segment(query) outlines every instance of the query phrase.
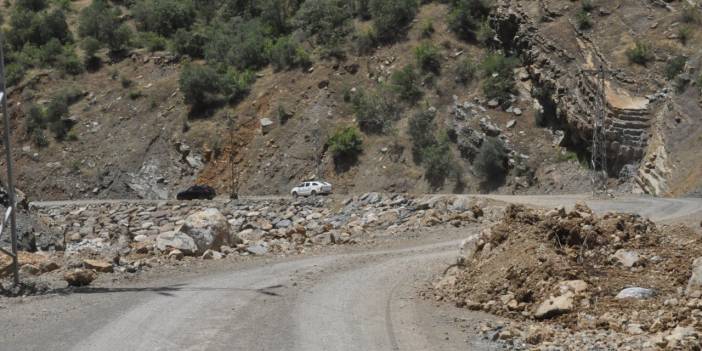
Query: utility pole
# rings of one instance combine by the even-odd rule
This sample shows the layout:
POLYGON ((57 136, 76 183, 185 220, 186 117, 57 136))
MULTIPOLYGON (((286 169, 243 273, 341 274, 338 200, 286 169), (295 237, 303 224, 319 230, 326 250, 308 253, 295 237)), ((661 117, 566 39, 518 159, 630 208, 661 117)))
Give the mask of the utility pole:
POLYGON ((0 247, 0 251, 8 255, 12 258, 12 266, 15 288, 20 284, 17 248, 16 213, 15 215, 16 205, 15 192, 13 174, 13 163, 10 139, 10 119, 7 110, 7 104, 3 44, 3 34, 0 30, 0 101, 2 107, 4 130, 4 142, 7 166, 7 185, 8 189, 9 205, 0 228, 0 236, 2 233, 2 228, 6 222, 9 215, 11 234, 11 253, 0 247))
POLYGON ((607 70, 602 65, 596 70, 583 70, 584 74, 596 75, 597 89, 595 101, 595 114, 593 117, 593 135, 591 159, 593 196, 598 196, 607 195, 608 189, 607 159, 605 122, 607 113, 606 106, 606 89, 605 82, 606 76, 615 73, 615 71, 607 70))

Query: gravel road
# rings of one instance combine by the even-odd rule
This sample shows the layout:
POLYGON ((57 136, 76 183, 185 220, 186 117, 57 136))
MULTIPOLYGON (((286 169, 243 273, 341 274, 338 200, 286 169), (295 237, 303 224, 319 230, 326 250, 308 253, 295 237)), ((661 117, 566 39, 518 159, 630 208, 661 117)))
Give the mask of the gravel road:
MULTIPOLYGON (((435 235, 429 242, 406 242, 397 247, 365 252, 335 253, 276 262, 261 261, 248 267, 232 267, 195 277, 167 277, 149 282, 149 286, 140 285, 88 290, 74 293, 0 305, 0 349, 20 350, 428 350, 491 349, 495 347, 456 330, 453 312, 418 298, 417 290, 454 260, 458 238, 468 236, 466 229, 461 232, 435 235)), ((649 216, 656 220, 674 221, 679 218, 702 218, 702 199, 670 199, 632 198, 607 201, 586 201, 597 211, 624 210, 649 216)), ((546 206, 567 205, 588 199, 584 196, 526 197, 489 196, 497 200, 546 206)), ((463 320, 491 318, 461 310, 463 320)))

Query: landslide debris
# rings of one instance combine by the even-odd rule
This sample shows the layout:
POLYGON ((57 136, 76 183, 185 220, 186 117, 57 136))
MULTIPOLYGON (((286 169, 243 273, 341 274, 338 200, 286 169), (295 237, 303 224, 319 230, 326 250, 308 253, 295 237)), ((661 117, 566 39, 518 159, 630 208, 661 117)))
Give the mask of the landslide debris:
POLYGON ((649 220, 637 215, 622 213, 594 214, 586 205, 576 205, 572 212, 562 208, 550 210, 530 209, 520 205, 508 205, 502 219, 465 240, 461 246, 458 265, 450 269, 433 287, 434 297, 471 310, 480 310, 512 319, 517 326, 508 339, 519 336, 525 344, 562 343, 575 347, 575 335, 593 334, 583 338, 591 348, 594 340, 608 339, 615 344, 622 341, 612 335, 638 336, 639 342, 630 345, 656 345, 654 338, 660 339, 659 345, 680 347, 699 346, 702 335, 702 289, 692 273, 702 261, 694 259, 702 256, 702 238, 685 226, 658 226, 649 220), (530 335, 529 326, 548 331, 535 336, 530 335), (680 328, 688 328, 683 337, 671 336, 680 334, 680 328))

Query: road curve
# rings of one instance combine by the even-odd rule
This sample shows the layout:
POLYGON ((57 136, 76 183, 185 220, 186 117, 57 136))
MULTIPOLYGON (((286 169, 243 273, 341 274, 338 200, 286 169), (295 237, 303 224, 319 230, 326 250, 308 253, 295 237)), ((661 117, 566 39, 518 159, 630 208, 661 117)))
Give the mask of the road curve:
MULTIPOLYGON (((361 253, 331 254, 212 274, 178 284, 163 285, 157 288, 105 289, 97 293, 76 293, 38 301, 36 306, 18 305, 0 311, 0 345, 10 345, 9 350, 182 350, 424 350, 492 349, 493 345, 463 338, 448 338, 439 312, 417 301, 417 288, 454 260, 457 240, 437 239, 438 243, 406 248, 361 253), (12 318, 29 313, 36 313, 36 318, 12 318), (73 307, 59 311, 56 304, 73 307)), ((561 205, 570 206, 577 201, 585 201, 598 212, 615 210, 640 213, 658 220, 672 220, 682 217, 699 216, 702 209, 702 199, 668 199, 640 198, 590 201, 586 196, 488 196, 493 199, 549 207, 561 205)))

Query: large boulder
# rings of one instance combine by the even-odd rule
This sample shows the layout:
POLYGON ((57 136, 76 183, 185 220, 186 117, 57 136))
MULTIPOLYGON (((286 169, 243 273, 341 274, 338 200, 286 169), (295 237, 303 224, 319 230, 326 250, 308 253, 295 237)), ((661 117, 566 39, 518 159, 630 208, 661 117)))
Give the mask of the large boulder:
POLYGON ((696 291, 702 291, 702 257, 694 259, 692 266, 692 274, 690 278, 686 290, 686 294, 690 295, 696 291))
POLYGON ((198 247, 195 242, 191 237, 184 233, 178 232, 165 232, 160 234, 159 234, 156 240, 156 244, 157 248, 161 251, 166 251, 176 249, 182 252, 183 254, 192 255, 198 252, 198 247))
POLYGON ((208 249, 218 250, 223 245, 234 245, 239 243, 238 237, 231 232, 230 225, 225 216, 218 210, 214 208, 210 208, 194 213, 186 218, 184 223, 179 227, 178 232, 185 234, 193 239, 197 247, 197 254, 201 255, 208 249))

